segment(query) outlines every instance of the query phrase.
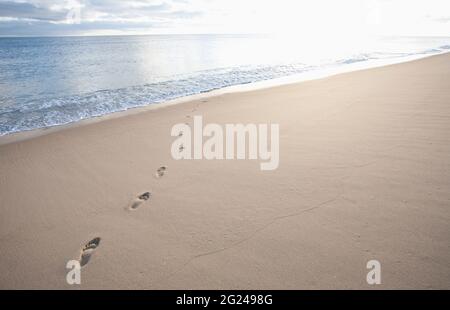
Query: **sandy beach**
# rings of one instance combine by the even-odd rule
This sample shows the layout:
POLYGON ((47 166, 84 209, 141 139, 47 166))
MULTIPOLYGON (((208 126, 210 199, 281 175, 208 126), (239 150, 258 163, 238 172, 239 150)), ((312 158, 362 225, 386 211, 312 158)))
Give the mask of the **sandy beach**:
POLYGON ((52 131, 48 134, 0 145, 0 289, 424 289, 450 289, 450 88, 450 53, 406 63, 342 74, 322 79, 252 91, 219 95, 79 126, 52 131), (170 151, 174 138, 170 134, 172 126, 180 122, 191 124, 195 115, 201 115, 205 123, 277 123, 280 127, 280 163, 277 170, 261 172, 258 160, 173 160, 170 151), (89 250, 92 255, 81 271, 82 285, 68 286, 66 262, 79 259, 84 245, 98 237, 101 241, 89 250), (382 270, 382 285, 371 286, 366 283, 367 263, 371 260, 379 260, 382 270))

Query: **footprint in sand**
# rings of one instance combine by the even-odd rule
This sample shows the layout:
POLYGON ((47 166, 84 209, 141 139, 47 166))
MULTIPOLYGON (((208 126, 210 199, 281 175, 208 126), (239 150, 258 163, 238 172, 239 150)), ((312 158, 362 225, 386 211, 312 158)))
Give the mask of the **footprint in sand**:
POLYGON ((155 178, 159 178, 163 177, 167 169, 167 167, 165 166, 161 166, 156 172, 155 176, 157 177, 155 178))
POLYGON ((98 238, 95 238, 90 241, 82 248, 79 261, 80 262, 80 266, 82 267, 84 266, 90 261, 91 257, 96 249, 100 244, 100 242, 101 238, 97 237, 98 238))
POLYGON ((130 210, 136 210, 141 204, 150 199, 151 195, 151 193, 149 192, 145 192, 139 196, 133 201, 129 207, 130 210))

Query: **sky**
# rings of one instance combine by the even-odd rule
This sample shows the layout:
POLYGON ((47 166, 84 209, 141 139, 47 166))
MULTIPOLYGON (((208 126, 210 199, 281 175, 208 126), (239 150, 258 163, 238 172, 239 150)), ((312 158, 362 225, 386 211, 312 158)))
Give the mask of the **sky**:
POLYGON ((177 34, 198 33, 263 33, 300 36, 359 37, 370 35, 441 36, 450 36, 450 0, 128 0, 0 0, 0 36, 54 36, 77 35, 177 34))

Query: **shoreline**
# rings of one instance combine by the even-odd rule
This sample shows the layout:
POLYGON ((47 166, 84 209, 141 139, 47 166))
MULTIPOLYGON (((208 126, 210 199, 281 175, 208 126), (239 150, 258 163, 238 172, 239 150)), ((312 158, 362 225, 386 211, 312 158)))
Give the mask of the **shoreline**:
POLYGON ((70 122, 65 124, 58 125, 16 132, 0 136, 0 146, 30 139, 67 129, 76 128, 87 125, 136 114, 168 107, 169 106, 200 100, 232 93, 251 92, 266 89, 274 88, 311 81, 324 79, 335 76, 360 71, 406 63, 450 53, 450 51, 443 51, 439 53, 414 55, 396 58, 357 62, 345 65, 345 71, 343 67, 334 68, 316 69, 310 72, 305 72, 295 75, 243 84, 234 85, 197 94, 182 97, 157 103, 153 103, 143 106, 131 108, 121 111, 112 112, 99 116, 95 116, 77 121, 70 122))

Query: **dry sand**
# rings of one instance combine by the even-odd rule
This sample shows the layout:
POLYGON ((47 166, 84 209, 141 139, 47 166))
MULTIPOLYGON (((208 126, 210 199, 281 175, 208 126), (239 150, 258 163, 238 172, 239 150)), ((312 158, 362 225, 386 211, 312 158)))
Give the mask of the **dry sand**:
POLYGON ((242 93, 227 94, 54 132, 39 137, 0 146, 0 288, 89 289, 331 289, 359 288, 450 289, 450 87, 450 53, 407 63, 344 74, 319 80, 242 93), (280 123, 280 167, 274 171, 261 171, 256 160, 174 161, 170 154, 171 142, 170 129, 175 123, 192 122, 192 115, 201 115, 207 123, 280 123), (102 238, 100 244, 92 243, 87 246, 90 258, 82 270, 82 286, 69 286, 66 282, 66 261, 79 258, 84 245, 96 237, 102 238), (382 284, 373 288, 366 283, 366 262, 372 259, 380 260, 382 268, 382 284), (158 179, 155 173, 160 166, 168 167, 158 179), (151 196, 136 197, 148 191, 151 196))

